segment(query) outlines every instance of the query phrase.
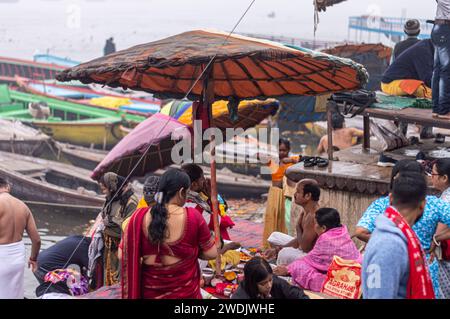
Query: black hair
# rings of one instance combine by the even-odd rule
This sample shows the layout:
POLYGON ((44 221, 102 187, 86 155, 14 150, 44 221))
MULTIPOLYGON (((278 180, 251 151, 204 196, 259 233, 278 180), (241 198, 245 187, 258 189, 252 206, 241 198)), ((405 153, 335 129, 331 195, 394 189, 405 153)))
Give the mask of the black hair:
POLYGON ((423 200, 425 200, 427 192, 427 185, 425 175, 413 172, 405 172, 395 179, 393 183, 392 196, 392 205, 399 209, 402 207, 413 208, 417 208, 423 200))
POLYGON ((450 182, 450 158, 442 158, 435 161, 435 163, 436 169, 439 175, 443 176, 447 175, 447 176, 450 182))
POLYGON ((311 196, 312 200, 317 202, 318 200, 319 202, 320 198, 321 191, 319 186, 313 183, 305 183, 303 187, 303 193, 304 197, 306 194, 311 194, 311 196))
POLYGON ((8 186, 9 184, 7 180, 5 178, 1 177, 0 178, 0 187, 3 188, 8 186))
POLYGON ((244 277, 243 288, 247 294, 251 299, 257 299, 259 294, 258 285, 261 281, 265 280, 269 275, 273 274, 272 268, 268 262, 264 258, 258 257, 254 257, 244 265, 244 277))
POLYGON ((333 129, 342 129, 344 125, 345 121, 345 119, 341 114, 337 113, 333 113, 332 115, 331 124, 333 129))
POLYGON ((341 223, 340 216, 339 212, 335 209, 333 208, 321 208, 316 212, 315 217, 318 224, 318 225, 326 227, 327 231, 334 228, 341 227, 341 223))
POLYGON ((159 183, 158 192, 162 192, 162 200, 158 203, 150 210, 152 219, 148 229, 150 243, 158 244, 163 242, 166 236, 167 224, 167 211, 165 205, 176 195, 179 190, 183 188, 187 190, 190 186, 191 183, 188 175, 180 169, 170 169, 161 176, 159 183))
POLYGON ((203 170, 199 165, 191 163, 187 164, 182 165, 181 169, 188 175, 192 183, 198 180, 204 174, 203 170))
POLYGON ((279 141, 279 145, 285 145, 290 151, 291 147, 291 144, 289 139, 285 138, 280 138, 279 141))
POLYGON ((424 169, 422 165, 416 161, 411 159, 404 159, 406 160, 401 160, 396 163, 392 170, 391 175, 390 188, 392 191, 394 180, 398 174, 403 174, 409 172, 411 173, 424 174, 424 169))

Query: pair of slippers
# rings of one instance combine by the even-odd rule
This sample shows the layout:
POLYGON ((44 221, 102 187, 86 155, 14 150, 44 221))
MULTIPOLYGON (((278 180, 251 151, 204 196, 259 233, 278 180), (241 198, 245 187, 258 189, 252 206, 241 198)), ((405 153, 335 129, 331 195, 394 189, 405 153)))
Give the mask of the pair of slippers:
POLYGON ((316 166, 321 167, 327 167, 329 163, 330 162, 326 159, 319 157, 309 157, 305 156, 302 160, 304 163, 304 168, 316 166))
POLYGON ((439 133, 437 135, 436 133, 435 140, 434 142, 437 143, 441 144, 445 142, 445 136, 439 133))

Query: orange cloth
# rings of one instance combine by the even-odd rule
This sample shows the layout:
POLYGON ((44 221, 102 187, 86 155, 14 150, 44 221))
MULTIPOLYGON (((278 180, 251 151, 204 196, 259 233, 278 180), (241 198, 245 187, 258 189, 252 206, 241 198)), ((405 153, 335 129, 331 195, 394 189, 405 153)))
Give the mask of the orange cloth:
MULTIPOLYGON (((275 182, 282 182, 285 175, 286 170, 291 166, 295 164, 291 163, 286 164, 282 163, 276 163, 272 161, 270 161, 268 165, 270 167, 272 174, 272 181, 275 182)), ((289 157, 296 162, 298 162, 300 158, 299 156, 293 156, 289 157)))
POLYGON ((381 83, 381 88, 383 92, 389 95, 398 96, 402 96, 411 95, 420 98, 432 98, 432 92, 431 88, 427 87, 424 82, 418 80, 408 79, 405 80, 396 80, 389 83, 381 83))

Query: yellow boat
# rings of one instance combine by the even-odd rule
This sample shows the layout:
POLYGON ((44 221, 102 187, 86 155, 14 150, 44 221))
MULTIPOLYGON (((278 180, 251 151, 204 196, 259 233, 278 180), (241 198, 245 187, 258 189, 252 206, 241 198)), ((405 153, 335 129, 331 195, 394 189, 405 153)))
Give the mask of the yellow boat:
POLYGON ((46 134, 61 142, 90 147, 112 148, 124 135, 120 129, 120 125, 132 127, 138 123, 143 121, 145 117, 132 114, 128 114, 121 111, 112 111, 105 109, 101 109, 67 101, 63 101, 52 98, 30 94, 13 90, 4 85, 0 85, 0 118, 11 120, 18 120, 40 129, 46 134))
POLYGON ((33 125, 38 128, 44 133, 58 141, 79 145, 90 147, 93 146, 100 146, 104 149, 112 147, 124 136, 120 128, 122 122, 118 121, 112 121, 106 122, 102 119, 97 121, 94 120, 70 122, 48 122, 34 121, 33 125))

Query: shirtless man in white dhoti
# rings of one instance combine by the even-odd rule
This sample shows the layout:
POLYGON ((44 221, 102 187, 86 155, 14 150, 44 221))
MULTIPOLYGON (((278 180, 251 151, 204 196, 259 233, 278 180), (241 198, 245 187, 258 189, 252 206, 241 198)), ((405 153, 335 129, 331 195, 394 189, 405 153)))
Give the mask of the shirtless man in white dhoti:
POLYGON ((36 261, 39 253, 41 242, 37 227, 31 212, 27 206, 21 201, 10 195, 11 187, 5 179, 0 176, 0 299, 24 299, 24 279, 25 257, 25 246, 22 240, 24 231, 26 231, 32 243, 31 255, 28 262, 28 267, 31 267, 33 272, 36 270, 36 261))
POLYGON ((277 255, 277 265, 287 265, 295 260, 304 256, 314 247, 317 238, 317 234, 314 230, 314 223, 315 213, 320 207, 319 203, 320 195, 320 188, 316 180, 308 179, 304 179, 297 183, 296 190, 294 197, 295 203, 303 207, 303 211, 300 216, 296 228, 297 235, 294 237, 278 232, 273 232, 267 240, 273 248, 266 251, 264 256, 268 259, 272 259, 277 255))

